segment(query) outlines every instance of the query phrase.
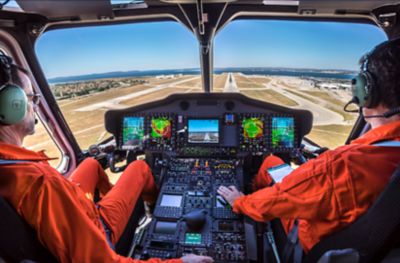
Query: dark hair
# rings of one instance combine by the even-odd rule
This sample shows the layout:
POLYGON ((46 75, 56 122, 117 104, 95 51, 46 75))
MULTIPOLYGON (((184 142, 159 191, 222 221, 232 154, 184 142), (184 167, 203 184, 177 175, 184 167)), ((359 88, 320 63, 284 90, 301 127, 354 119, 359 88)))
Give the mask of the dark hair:
POLYGON ((368 62, 367 69, 374 79, 374 83, 379 90, 380 96, 380 102, 389 108, 395 108, 400 106, 400 38, 391 41, 387 41, 379 45, 367 56, 368 62))
MULTIPOLYGON (((7 73, 7 69, 2 66, 0 66, 0 86, 2 86, 7 83, 9 82, 13 84, 17 85, 23 88, 23 84, 19 74, 21 71, 19 68, 19 67, 13 64, 11 66, 11 80, 9 74, 7 73)), ((23 71, 21 72, 25 73, 25 71, 23 71)))

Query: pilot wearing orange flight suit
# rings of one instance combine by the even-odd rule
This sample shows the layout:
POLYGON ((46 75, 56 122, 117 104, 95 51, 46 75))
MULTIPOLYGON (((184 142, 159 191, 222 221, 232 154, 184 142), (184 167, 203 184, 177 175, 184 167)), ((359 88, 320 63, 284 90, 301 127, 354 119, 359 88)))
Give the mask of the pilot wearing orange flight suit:
POLYGON ((20 117, 2 112, 4 108, 0 107, 0 160, 12 160, 13 164, 0 165, 0 195, 12 205, 18 213, 36 232, 41 243, 61 262, 160 262, 177 263, 184 262, 203 263, 213 262, 212 258, 193 255, 188 255, 178 259, 163 260, 155 258, 144 261, 126 258, 116 254, 111 247, 116 244, 124 229, 140 195, 145 201, 154 203, 157 196, 157 191, 150 168, 144 161, 135 161, 128 166, 116 184, 112 186, 102 168, 95 159, 85 159, 68 180, 48 164, 49 158, 42 152, 36 152, 23 148, 22 144, 25 137, 34 133, 35 129, 35 113, 39 99, 39 95, 33 93, 30 80, 23 69, 18 69, 17 65, 9 66, 13 62, 8 56, 0 55, 0 83, 4 83, 0 88, 0 103, 4 106, 9 103, 9 98, 24 100, 27 107, 20 117), (103 197, 101 201, 95 204, 92 199, 95 187, 98 187, 103 197), (10 81, 19 86, 6 85, 10 81), (110 230, 111 234, 106 234, 105 228, 110 230))
POLYGON ((384 141, 400 141, 400 76, 400 38, 380 45, 364 58, 361 73, 355 80, 355 84, 364 89, 367 82, 369 95, 367 100, 359 99, 354 101, 361 107, 365 119, 371 126, 370 130, 347 145, 326 152, 302 165, 289 174, 281 183, 277 183, 271 186, 272 180, 266 169, 282 164, 282 160, 275 156, 270 156, 265 159, 254 180, 254 186, 258 191, 245 196, 233 187, 220 187, 219 192, 232 206, 234 212, 245 214, 258 221, 268 221, 279 217, 286 232, 290 230, 293 224, 294 220, 298 219, 298 237, 301 245, 306 253, 323 238, 339 230, 355 221, 358 217, 365 213, 385 187, 395 169, 400 164, 400 147, 375 146, 374 144, 384 141))

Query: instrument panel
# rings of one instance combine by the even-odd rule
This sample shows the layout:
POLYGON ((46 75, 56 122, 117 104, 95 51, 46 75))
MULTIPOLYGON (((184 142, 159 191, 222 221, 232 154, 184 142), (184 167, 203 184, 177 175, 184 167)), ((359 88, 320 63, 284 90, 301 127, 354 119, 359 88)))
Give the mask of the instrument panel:
POLYGON ((179 94, 170 96, 163 100, 123 110, 114 110, 106 112, 106 129, 116 137, 119 150, 142 150, 172 152, 180 156, 204 156, 235 155, 239 153, 264 153, 288 151, 298 147, 303 136, 311 130, 312 122, 312 114, 308 111, 291 109, 251 99, 240 94, 198 93, 200 94, 179 94))
POLYGON ((239 93, 200 93, 196 94, 180 94, 172 95, 162 100, 122 110, 109 110, 105 116, 106 129, 115 136, 118 151, 144 152, 157 157, 161 164, 157 178, 160 190, 151 221, 135 239, 135 248, 132 256, 137 259, 147 259, 155 256, 164 259, 180 257, 191 253, 210 256, 218 263, 227 262, 242 263, 259 261, 257 249, 259 242, 254 224, 241 215, 235 214, 230 206, 216 190, 221 186, 234 186, 244 193, 250 177, 249 164, 250 159, 258 159, 264 154, 279 152, 290 153, 298 148, 304 135, 310 131, 312 126, 312 114, 308 111, 288 108, 248 98, 239 93))

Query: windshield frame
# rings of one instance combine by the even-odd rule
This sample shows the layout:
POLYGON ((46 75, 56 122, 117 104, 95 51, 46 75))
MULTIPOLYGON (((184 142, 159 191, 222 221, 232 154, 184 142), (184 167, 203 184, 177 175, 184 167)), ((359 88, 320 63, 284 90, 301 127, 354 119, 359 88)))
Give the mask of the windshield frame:
MULTIPOLYGON (((36 40, 45 32, 64 28, 95 26, 118 24, 144 23, 146 22, 175 21, 181 24, 194 34, 195 38, 199 43, 200 68, 202 79, 202 83, 203 93, 211 92, 212 88, 213 69, 213 45, 215 37, 224 27, 232 21, 243 19, 274 20, 312 21, 317 22, 319 21, 363 23, 370 24, 379 27, 377 21, 372 16, 364 15, 351 15, 335 16, 329 15, 299 16, 296 14, 290 15, 286 13, 272 13, 269 11, 261 11, 254 7, 249 11, 240 10, 237 6, 232 6, 232 11, 228 8, 224 9, 225 13, 220 17, 215 27, 211 29, 213 33, 209 34, 209 43, 204 43, 192 20, 183 11, 179 4, 179 8, 159 8, 156 10, 143 9, 139 10, 122 10, 118 11, 118 17, 112 20, 80 21, 51 21, 41 25, 43 26, 37 34, 30 34, 30 41, 26 42, 22 41, 22 45, 28 45, 22 49, 27 49, 35 67, 32 68, 46 100, 51 105, 51 109, 56 117, 58 123, 65 132, 65 134, 72 145, 79 159, 84 159, 83 152, 76 141, 67 123, 63 117, 56 101, 52 94, 43 72, 40 68, 38 60, 36 56, 34 48, 36 40), (209 56, 201 56, 202 46, 207 45, 209 56), (210 78, 210 87, 208 90, 204 80, 210 78)), ((348 140, 358 136, 360 130, 364 127, 365 123, 361 117, 356 123, 350 135, 348 140)))

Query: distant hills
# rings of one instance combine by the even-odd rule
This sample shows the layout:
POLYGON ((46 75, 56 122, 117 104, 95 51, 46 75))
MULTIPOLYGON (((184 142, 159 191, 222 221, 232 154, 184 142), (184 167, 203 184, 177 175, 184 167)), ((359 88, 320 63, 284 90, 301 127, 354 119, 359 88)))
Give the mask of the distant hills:
MULTIPOLYGON (((214 71, 217 74, 228 72, 241 73, 248 75, 268 75, 309 77, 322 78, 330 78, 351 79, 358 73, 356 71, 323 69, 304 69, 282 68, 274 68, 258 67, 242 68, 236 67, 234 68, 215 68, 214 71)), ((82 75, 51 78, 47 80, 51 84, 70 82, 86 81, 99 79, 114 78, 139 77, 146 76, 171 75, 181 74, 185 75, 194 74, 200 74, 200 69, 173 69, 171 70, 152 70, 140 71, 136 70, 130 71, 120 71, 82 75)))

